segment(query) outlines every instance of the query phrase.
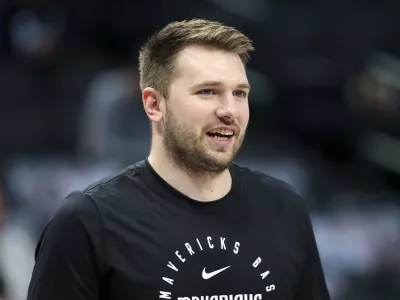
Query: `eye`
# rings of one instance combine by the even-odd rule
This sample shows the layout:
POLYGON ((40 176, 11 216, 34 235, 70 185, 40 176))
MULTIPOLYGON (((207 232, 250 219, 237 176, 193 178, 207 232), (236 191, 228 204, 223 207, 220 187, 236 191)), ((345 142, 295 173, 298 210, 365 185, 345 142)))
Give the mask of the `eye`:
POLYGON ((248 95, 247 94, 245 91, 235 91, 234 94, 235 97, 244 98, 248 95))
POLYGON ((204 90, 200 90, 198 93, 198 94, 208 96, 217 94, 216 93, 216 91, 212 89, 202 89, 204 90))

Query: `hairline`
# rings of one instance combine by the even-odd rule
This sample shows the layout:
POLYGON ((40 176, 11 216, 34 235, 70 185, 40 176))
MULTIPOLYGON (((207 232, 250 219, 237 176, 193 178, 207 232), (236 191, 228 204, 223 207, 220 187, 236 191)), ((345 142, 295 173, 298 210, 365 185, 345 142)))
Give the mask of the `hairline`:
MULTIPOLYGON (((196 47, 211 50, 224 52, 232 54, 236 54, 239 58, 245 69, 246 71, 246 63, 235 50, 229 50, 224 48, 217 45, 208 45, 200 41, 198 42, 193 42, 182 46, 182 48, 177 51, 171 58, 172 71, 171 75, 167 81, 166 91, 166 95, 161 95, 166 99, 168 99, 171 85, 174 80, 179 77, 180 73, 178 67, 178 57, 179 59, 181 53, 187 49, 191 47, 196 47)), ((250 90, 250 84, 248 82, 242 84, 248 84, 250 90)), ((159 90, 160 94, 163 94, 160 92, 159 90)))

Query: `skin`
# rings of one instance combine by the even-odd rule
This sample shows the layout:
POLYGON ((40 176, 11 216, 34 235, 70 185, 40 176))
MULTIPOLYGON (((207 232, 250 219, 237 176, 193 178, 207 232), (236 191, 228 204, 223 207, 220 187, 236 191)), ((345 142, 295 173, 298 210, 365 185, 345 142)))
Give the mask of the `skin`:
POLYGON ((228 167, 237 154, 244 139, 249 120, 249 113, 248 94, 250 89, 244 65, 237 54, 202 46, 193 45, 182 50, 178 55, 176 62, 178 74, 171 82, 168 99, 163 98, 158 91, 150 87, 145 88, 142 93, 142 98, 145 111, 153 124, 152 137, 152 147, 148 158, 151 165, 160 176, 173 187, 182 193, 195 200, 202 201, 213 201, 219 199, 228 193, 231 188, 232 180, 228 167), (224 125, 229 126, 236 131, 230 143, 222 143, 216 142, 206 134, 211 130, 224 125))

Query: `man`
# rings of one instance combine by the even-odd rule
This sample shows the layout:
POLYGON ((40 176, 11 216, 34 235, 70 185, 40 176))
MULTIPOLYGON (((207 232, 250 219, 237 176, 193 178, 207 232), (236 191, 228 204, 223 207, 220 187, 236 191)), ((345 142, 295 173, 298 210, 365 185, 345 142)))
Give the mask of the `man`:
POLYGON ((206 20, 192 20, 172 23, 150 38, 141 51, 139 59, 143 105, 152 125, 152 147, 147 159, 131 166, 117 175, 101 181, 80 192, 71 193, 66 203, 49 224, 39 242, 36 253, 36 263, 27 300, 67 299, 74 300, 114 299, 248 300, 272 299, 324 300, 329 298, 309 217, 300 198, 286 185, 276 180, 231 163, 243 142, 249 118, 248 94, 250 89, 245 70, 245 64, 253 47, 250 40, 236 29, 206 20))

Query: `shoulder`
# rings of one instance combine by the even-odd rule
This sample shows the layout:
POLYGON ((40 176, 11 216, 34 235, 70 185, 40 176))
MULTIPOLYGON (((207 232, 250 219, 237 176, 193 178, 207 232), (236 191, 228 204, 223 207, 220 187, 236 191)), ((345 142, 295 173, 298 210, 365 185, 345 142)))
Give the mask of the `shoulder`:
POLYGON ((303 218, 308 218, 308 212, 305 201, 292 185, 279 179, 273 177, 259 171, 254 170, 247 167, 235 164, 234 167, 240 175, 242 188, 243 192, 248 196, 250 201, 252 200, 254 205, 262 209, 272 212, 277 215, 285 215, 291 217, 297 216, 303 218))
POLYGON ((82 190, 83 193, 89 195, 94 195, 116 191, 116 189, 122 189, 122 191, 131 185, 128 183, 133 183, 139 179, 143 170, 145 165, 145 161, 140 161, 125 168, 111 175, 94 182, 82 190))
POLYGON ((117 215, 124 215, 128 213, 135 214, 139 214, 144 212, 148 212, 151 208, 151 201, 149 201, 148 192, 151 188, 151 184, 148 180, 148 175, 146 171, 146 161, 140 161, 123 169, 118 172, 93 183, 80 191, 85 198, 90 198, 104 221, 106 216, 117 215))
POLYGON ((67 232, 74 228, 95 227, 99 226, 100 220, 97 207, 91 197, 85 194, 80 191, 72 191, 64 200, 54 214, 48 223, 46 229, 54 227, 58 231, 62 229, 67 232))
POLYGON ((299 195, 294 187, 286 182, 268 175, 259 171, 254 170, 247 167, 238 165, 239 164, 234 164, 233 168, 234 167, 240 175, 242 181, 244 185, 253 189, 258 192, 276 192, 282 194, 286 194, 290 195, 294 197, 299 197, 299 195))
POLYGON ((50 248, 59 247, 59 240, 74 241, 78 238, 78 235, 83 234, 93 243, 97 242, 101 233, 101 224, 99 215, 96 207, 91 198, 79 191, 74 191, 66 197, 61 205, 55 212, 43 230, 36 248, 35 255, 36 257, 44 244, 48 245, 50 248))
MULTIPOLYGON (((106 204, 112 206, 116 201, 120 201, 127 192, 128 189, 135 189, 135 179, 141 171, 142 162, 139 162, 109 176, 101 179, 80 190, 71 191, 62 202, 52 219, 58 223, 68 221, 87 223, 89 221, 93 221, 100 218, 102 207, 106 204)), ((132 194, 130 190, 130 195, 132 194)))
POLYGON ((140 161, 125 168, 116 173, 102 179, 91 184, 82 190, 83 194, 91 198, 97 206, 111 205, 112 207, 117 202, 120 204, 135 201, 136 204, 140 198, 144 198, 140 196, 142 191, 147 188, 144 177, 145 169, 146 166, 145 161, 140 161))
POLYGON ((130 205, 132 198, 132 189, 137 190, 134 183, 143 163, 137 163, 122 170, 115 174, 95 182, 83 189, 78 191, 72 191, 64 200, 61 205, 49 221, 43 231, 38 245, 37 252, 41 247, 42 243, 47 240, 51 243, 55 243, 57 236, 67 240, 76 240, 79 232, 82 236, 81 241, 86 239, 95 245, 100 245, 104 236, 104 225, 107 220, 106 216, 115 215, 119 215, 128 212, 132 206, 136 210, 141 211, 141 205, 130 205))

